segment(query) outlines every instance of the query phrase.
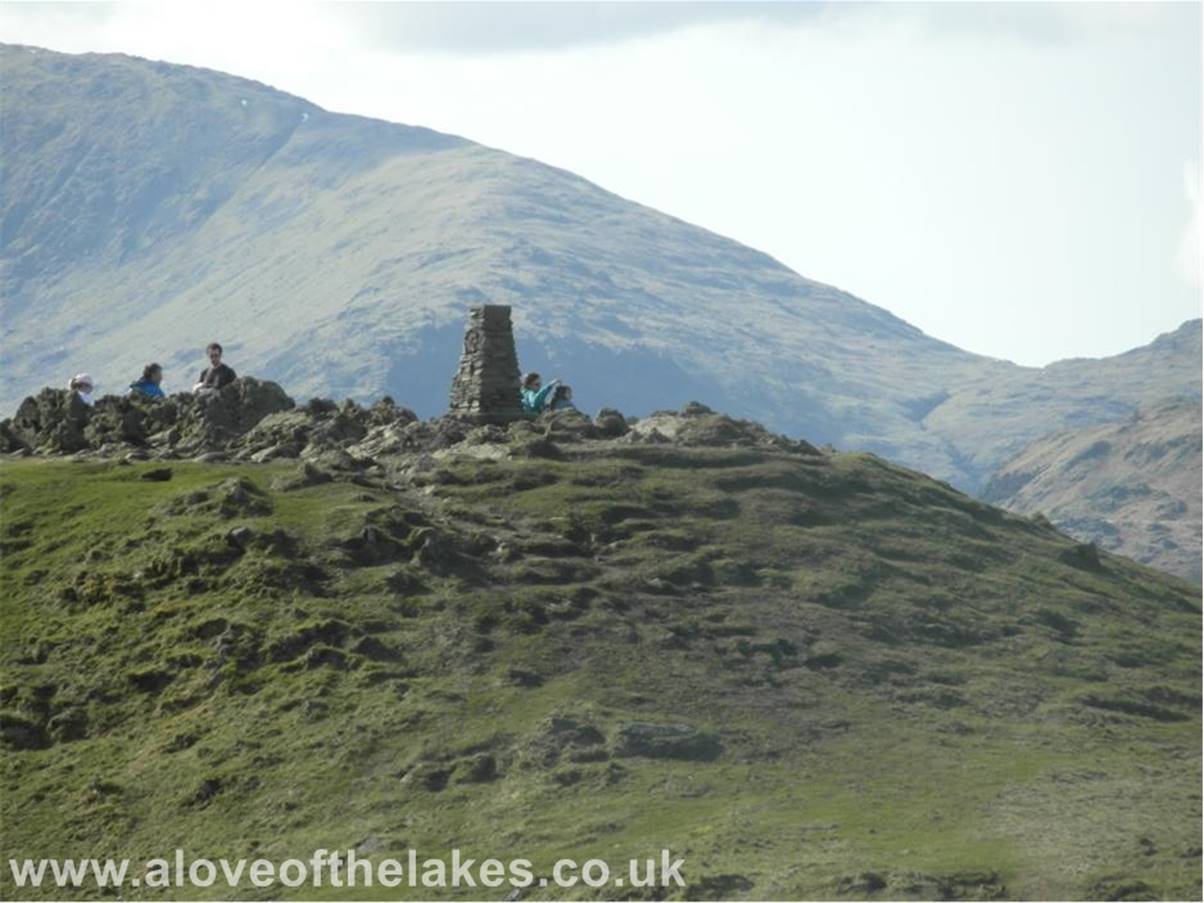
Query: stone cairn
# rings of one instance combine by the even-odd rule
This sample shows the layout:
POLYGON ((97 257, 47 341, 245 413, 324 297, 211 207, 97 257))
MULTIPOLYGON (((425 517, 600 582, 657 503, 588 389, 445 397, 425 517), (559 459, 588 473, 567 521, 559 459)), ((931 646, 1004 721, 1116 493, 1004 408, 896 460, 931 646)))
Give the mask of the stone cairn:
POLYGON ((462 355, 450 391, 450 409, 452 414, 483 423, 501 423, 521 418, 520 379, 511 321, 511 307, 499 305, 486 305, 470 307, 462 355))

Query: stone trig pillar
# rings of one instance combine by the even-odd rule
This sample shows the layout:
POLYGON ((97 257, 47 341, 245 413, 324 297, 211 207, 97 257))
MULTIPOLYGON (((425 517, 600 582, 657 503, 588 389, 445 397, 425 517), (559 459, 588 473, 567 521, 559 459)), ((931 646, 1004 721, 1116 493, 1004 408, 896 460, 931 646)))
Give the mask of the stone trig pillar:
POLYGON ((520 380, 509 306, 486 305, 470 307, 461 359, 451 387, 450 398, 450 413, 482 422, 507 422, 521 417, 520 380))

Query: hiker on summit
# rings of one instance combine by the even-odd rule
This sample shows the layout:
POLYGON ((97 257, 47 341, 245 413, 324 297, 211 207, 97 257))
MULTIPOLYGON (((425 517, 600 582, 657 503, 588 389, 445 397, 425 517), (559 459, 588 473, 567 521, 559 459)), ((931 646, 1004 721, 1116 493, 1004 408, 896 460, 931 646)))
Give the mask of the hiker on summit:
POLYGON ((192 390, 197 393, 208 392, 218 390, 231 383, 237 378, 235 371, 226 364, 222 363, 223 348, 218 342, 212 342, 207 347, 206 352, 211 365, 202 371, 197 383, 192 390))
POLYGON ((547 386, 541 386, 541 375, 535 372, 528 372, 522 378, 521 400, 523 412, 532 415, 541 413, 547 404, 549 396, 559 384, 559 379, 552 379, 547 386))
POLYGON ((85 373, 80 373, 73 377, 69 382, 67 387, 69 392, 74 392, 85 405, 91 407, 95 404, 92 395, 94 385, 93 381, 89 374, 85 373))
POLYGON ((139 395, 151 398, 164 398, 165 394, 161 387, 162 377, 162 367, 157 363, 153 362, 145 366, 140 380, 130 383, 128 395, 132 396, 139 395))
POLYGON ((553 411, 578 411, 572 400, 572 388, 566 385, 561 384, 556 386, 549 404, 548 408, 553 411))

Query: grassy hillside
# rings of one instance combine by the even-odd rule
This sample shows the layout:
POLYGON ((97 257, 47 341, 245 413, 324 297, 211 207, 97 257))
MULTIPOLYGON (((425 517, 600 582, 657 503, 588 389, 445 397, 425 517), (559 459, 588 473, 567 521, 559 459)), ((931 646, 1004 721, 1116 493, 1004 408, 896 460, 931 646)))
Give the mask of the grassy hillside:
MULTIPOLYGON (((863 454, 824 455, 788 442, 757 442, 727 419, 701 415, 613 440, 578 440, 563 432, 487 431, 434 454, 398 455, 366 471, 323 470, 288 460, 258 464, 15 459, 3 463, 3 803, 5 856, 124 855, 145 859, 180 845, 201 856, 306 856, 313 848, 355 848, 379 858, 415 847, 439 856, 455 845, 477 856, 530 856, 540 872, 561 855, 617 861, 668 847, 685 857, 689 898, 1192 898, 1200 895, 1200 616, 1198 588, 1075 542, 1044 524, 976 502, 938 482, 863 454)), ((639 896, 633 891, 576 889, 569 896, 639 896)), ((332 891, 303 888, 283 895, 331 897, 332 891)), ((246 887, 240 897, 279 895, 246 887)), ((533 888, 523 898, 560 896, 533 888)))
POLYGON ((1040 511, 1068 533, 1134 559, 1198 582, 1201 578, 1201 409, 1197 401, 1174 401, 1145 410, 1124 423, 1063 432, 1038 441, 1002 467, 984 491, 985 499, 1027 515, 1040 511))
POLYGON ((121 392, 151 358, 165 365, 168 390, 187 389, 204 363, 201 348, 220 339, 235 369, 282 382, 299 396, 394 397, 426 417, 444 411, 467 304, 489 302, 514 305, 522 366, 566 378, 590 411, 606 404, 637 415, 697 398, 811 441, 876 452, 976 491, 1000 463, 1052 430, 1122 420, 1141 404, 1178 394, 1200 397, 1200 322, 1144 352, 1100 362, 1072 361, 1039 371, 972 355, 924 334, 881 308, 793 272, 763 253, 621 198, 567 172, 429 130, 331 113, 267 86, 221 73, 116 55, 70 55, 6 45, 0 49, 6 151, 0 197, 0 311, 5 323, 0 409, 11 410, 25 395, 87 369, 105 392, 121 392))

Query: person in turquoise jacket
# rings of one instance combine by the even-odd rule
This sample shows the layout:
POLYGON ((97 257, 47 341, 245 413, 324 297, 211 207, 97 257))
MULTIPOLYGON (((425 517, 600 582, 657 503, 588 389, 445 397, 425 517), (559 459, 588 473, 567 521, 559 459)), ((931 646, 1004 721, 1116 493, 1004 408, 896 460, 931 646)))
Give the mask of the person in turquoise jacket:
POLYGON ((130 384, 129 395, 141 395, 152 398, 162 398, 166 397, 161 387, 162 375, 162 367, 156 363, 150 363, 144 369, 141 379, 130 384))
POLYGON ((524 375, 522 379, 521 400, 524 413, 535 415, 544 410, 549 397, 559 383, 559 379, 552 379, 547 386, 541 386, 541 378, 539 373, 531 372, 524 375))

